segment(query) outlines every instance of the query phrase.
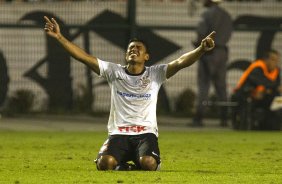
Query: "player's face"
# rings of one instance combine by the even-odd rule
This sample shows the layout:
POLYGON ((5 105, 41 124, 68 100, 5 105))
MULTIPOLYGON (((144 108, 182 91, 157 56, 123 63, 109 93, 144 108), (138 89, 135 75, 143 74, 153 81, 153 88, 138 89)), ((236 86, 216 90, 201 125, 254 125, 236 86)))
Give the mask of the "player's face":
POLYGON ((278 67, 278 65, 280 61, 280 55, 275 53, 270 53, 269 58, 267 60, 268 69, 271 71, 278 67))
POLYGON ((149 54, 147 52, 146 48, 142 42, 131 42, 128 46, 126 53, 126 61, 129 62, 134 62, 143 63, 149 59, 149 54))

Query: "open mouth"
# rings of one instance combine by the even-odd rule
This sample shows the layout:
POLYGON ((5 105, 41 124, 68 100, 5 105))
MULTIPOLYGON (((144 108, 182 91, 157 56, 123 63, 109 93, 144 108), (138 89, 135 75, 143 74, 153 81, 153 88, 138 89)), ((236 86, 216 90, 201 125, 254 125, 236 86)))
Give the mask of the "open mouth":
POLYGON ((137 57, 137 54, 133 53, 134 54, 130 54, 130 57, 137 57))
POLYGON ((131 56, 135 57, 139 55, 135 52, 130 52, 129 56, 133 57, 131 56))

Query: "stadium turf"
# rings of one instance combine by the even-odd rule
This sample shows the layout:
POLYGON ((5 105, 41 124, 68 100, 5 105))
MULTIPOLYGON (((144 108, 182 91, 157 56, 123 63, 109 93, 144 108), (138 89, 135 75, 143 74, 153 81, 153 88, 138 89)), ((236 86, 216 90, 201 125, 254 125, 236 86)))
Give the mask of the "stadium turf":
POLYGON ((24 183, 30 184, 47 183, 58 183, 62 184, 79 183, 147 183, 209 183, 242 183, 246 184, 251 183, 264 183, 275 184, 282 183, 282 137, 281 132, 247 132, 225 131, 214 131, 161 132, 159 140, 162 162, 162 170, 158 172, 133 171, 129 172, 105 171, 97 171, 93 161, 100 147, 107 136, 105 132, 27 132, 5 131, 0 131, 0 183, 13 183, 17 184, 24 183))

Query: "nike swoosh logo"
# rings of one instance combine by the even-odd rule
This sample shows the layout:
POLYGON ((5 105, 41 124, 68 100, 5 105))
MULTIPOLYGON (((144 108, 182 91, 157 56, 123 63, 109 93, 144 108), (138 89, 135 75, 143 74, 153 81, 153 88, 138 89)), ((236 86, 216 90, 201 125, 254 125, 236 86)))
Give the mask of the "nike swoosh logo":
POLYGON ((158 157, 158 153, 157 155, 153 150, 152 154, 158 157))

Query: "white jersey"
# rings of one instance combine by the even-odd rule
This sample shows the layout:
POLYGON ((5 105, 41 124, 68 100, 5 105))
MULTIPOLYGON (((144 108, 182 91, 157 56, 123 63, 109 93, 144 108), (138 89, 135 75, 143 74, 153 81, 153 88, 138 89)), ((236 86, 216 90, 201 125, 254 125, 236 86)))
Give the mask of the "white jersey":
POLYGON ((167 64, 156 65, 149 67, 145 67, 145 70, 139 75, 134 75, 126 73, 125 67, 118 64, 103 61, 98 59, 100 71, 100 76, 107 80, 111 90, 111 106, 108 124, 108 129, 109 135, 121 134, 124 135, 134 135, 148 133, 153 133, 158 137, 158 131, 156 113, 156 109, 158 92, 162 84, 166 79, 167 64))

